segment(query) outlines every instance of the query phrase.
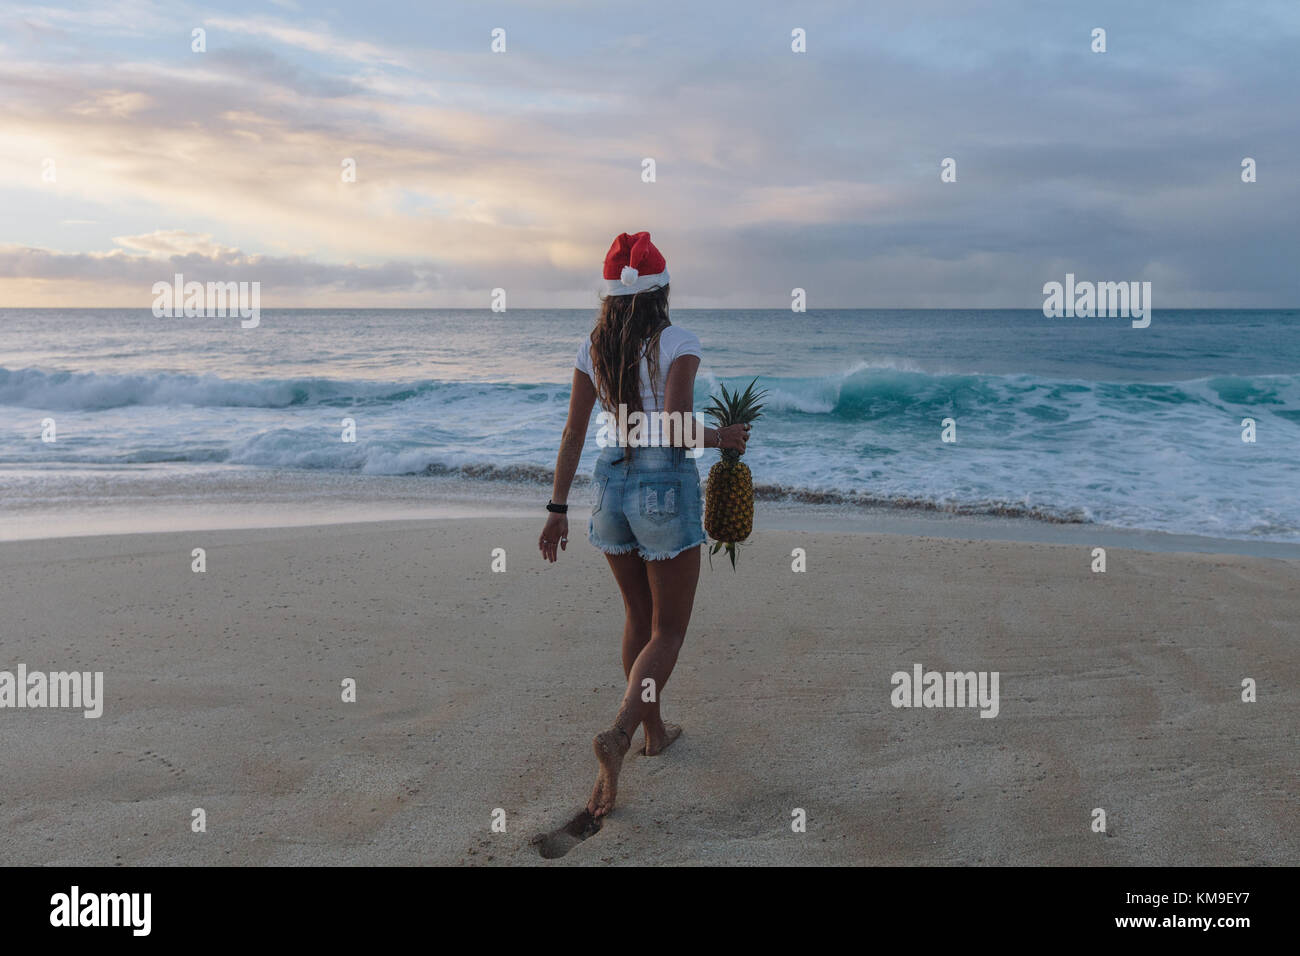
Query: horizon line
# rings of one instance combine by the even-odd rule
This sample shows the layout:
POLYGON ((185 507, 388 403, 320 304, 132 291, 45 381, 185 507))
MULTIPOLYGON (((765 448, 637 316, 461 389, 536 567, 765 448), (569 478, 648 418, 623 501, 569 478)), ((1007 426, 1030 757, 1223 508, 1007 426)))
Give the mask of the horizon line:
MULTIPOLYGON (((354 305, 326 306, 262 306, 260 312, 359 311, 397 311, 428 312, 432 311, 481 312, 498 315, 513 312, 552 311, 582 311, 599 307, 595 306, 545 306, 513 307, 497 312, 490 307, 474 306, 359 306, 354 305)), ((1012 306, 968 307, 860 306, 812 307, 795 315, 816 312, 849 311, 981 312, 1015 311, 1042 312, 1042 307, 1012 306)), ((0 311, 69 311, 73 310, 150 311, 150 306, 101 306, 95 305, 49 306, 0 305, 0 311)), ((1179 311, 1300 311, 1300 304, 1296 305, 1257 307, 1236 305, 1226 306, 1167 306, 1159 310, 1164 312, 1179 311)), ((786 312, 788 308, 761 306, 694 307, 688 306, 675 306, 670 310, 681 312, 698 312, 757 311, 786 312)), ((193 316, 203 318, 213 316, 193 316)))

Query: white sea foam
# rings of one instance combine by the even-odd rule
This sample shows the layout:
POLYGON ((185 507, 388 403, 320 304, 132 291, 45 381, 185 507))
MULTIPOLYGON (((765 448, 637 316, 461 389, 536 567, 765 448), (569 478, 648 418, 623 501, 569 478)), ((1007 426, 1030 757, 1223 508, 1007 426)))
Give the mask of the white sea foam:
MULTIPOLYGON (((745 386, 756 369, 769 396, 747 457, 758 487, 793 497, 1101 522, 1130 527, 1276 540, 1300 540, 1300 483, 1294 480, 1300 433, 1300 358, 1290 319, 1237 314, 1228 319, 1167 315, 1142 338, 1111 342, 1092 324, 1086 334, 1005 313, 817 316, 791 323, 788 314, 686 314, 681 323, 702 335, 706 354, 697 382, 697 408, 723 383, 745 386), (957 444, 939 442, 940 422, 957 421, 957 444), (1257 420, 1257 442, 1241 442, 1241 420, 1257 420)), ((48 314, 7 314, 14 357, 0 373, 0 415, 14 426, 0 434, 0 472, 50 474, 60 469, 103 469, 106 484, 119 467, 289 469, 313 475, 392 476, 546 484, 565 415, 574 343, 591 324, 587 314, 504 315, 487 327, 476 314, 366 313, 293 317, 267 312, 254 349, 143 316, 95 312, 64 340, 48 314), (40 441, 41 420, 58 424, 58 442, 40 441), (355 420, 356 442, 343 441, 342 419, 355 420)), ((41 494, 36 482, 4 482, 4 495, 18 503, 41 494)), ((581 470, 589 470, 595 449, 591 442, 581 470)))

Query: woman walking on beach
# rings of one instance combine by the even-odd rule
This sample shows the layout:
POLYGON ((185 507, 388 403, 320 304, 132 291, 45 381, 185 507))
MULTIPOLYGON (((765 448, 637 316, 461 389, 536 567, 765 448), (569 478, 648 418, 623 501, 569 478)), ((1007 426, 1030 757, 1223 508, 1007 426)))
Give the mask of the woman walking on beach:
POLYGON ((701 354, 699 338, 669 322, 669 276, 664 258, 645 232, 617 236, 604 259, 604 295, 594 330, 578 351, 568 414, 558 454, 548 519, 538 542, 544 559, 554 562, 568 541, 567 500, 596 400, 614 419, 641 411, 646 417, 645 442, 634 427, 605 443, 593 472, 589 541, 605 554, 626 606, 621 656, 628 686, 613 725, 593 739, 599 773, 586 809, 596 818, 614 808, 619 771, 638 724, 644 729, 644 753, 650 757, 664 751, 682 731, 661 719, 660 697, 678 657, 690 619, 700 566, 700 545, 704 543, 699 475, 687 443, 744 452, 750 425, 700 429, 693 420, 694 381, 701 354), (670 413, 669 425, 660 430, 658 412, 670 413))

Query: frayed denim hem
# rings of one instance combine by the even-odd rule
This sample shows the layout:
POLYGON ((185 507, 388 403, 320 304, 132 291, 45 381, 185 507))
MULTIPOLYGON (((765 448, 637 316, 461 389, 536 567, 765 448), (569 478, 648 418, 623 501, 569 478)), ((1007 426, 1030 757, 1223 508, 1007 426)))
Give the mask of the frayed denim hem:
POLYGON ((649 552, 643 548, 638 551, 643 560, 650 561, 669 560, 676 557, 687 550, 705 544, 707 539, 703 537, 697 541, 675 550, 659 552, 649 552))
POLYGON ((637 549, 637 543, 633 543, 622 545, 605 545, 600 543, 593 538, 589 536, 589 542, 599 550, 608 555, 619 555, 628 553, 637 549))

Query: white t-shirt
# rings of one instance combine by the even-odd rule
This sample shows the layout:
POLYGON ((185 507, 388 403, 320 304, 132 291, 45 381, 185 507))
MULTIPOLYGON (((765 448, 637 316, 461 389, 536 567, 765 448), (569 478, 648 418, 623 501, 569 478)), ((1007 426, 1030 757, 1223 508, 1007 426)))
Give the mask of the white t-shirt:
MULTIPOLYGON (((659 340, 659 353, 658 376, 653 393, 650 387, 647 361, 643 357, 640 367, 642 410, 647 413, 662 411, 667 377, 673 361, 681 355, 702 356, 700 340, 695 334, 674 325, 670 325, 662 330, 659 340)), ((595 383, 590 351, 591 343, 590 338, 579 347, 576 359, 576 367, 583 372, 595 383)))

